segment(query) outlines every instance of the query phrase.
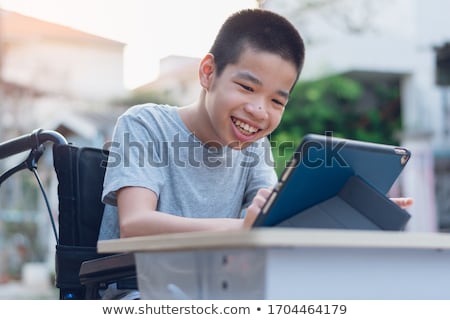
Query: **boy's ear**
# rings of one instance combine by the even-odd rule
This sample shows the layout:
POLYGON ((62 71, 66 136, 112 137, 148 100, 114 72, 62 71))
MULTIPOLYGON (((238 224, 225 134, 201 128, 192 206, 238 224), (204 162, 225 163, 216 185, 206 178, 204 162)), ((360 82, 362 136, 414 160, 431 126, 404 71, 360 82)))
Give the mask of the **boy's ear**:
POLYGON ((207 89, 210 87, 215 69, 215 65, 214 56, 210 53, 209 53, 201 60, 199 70, 199 77, 201 86, 205 89, 207 89))

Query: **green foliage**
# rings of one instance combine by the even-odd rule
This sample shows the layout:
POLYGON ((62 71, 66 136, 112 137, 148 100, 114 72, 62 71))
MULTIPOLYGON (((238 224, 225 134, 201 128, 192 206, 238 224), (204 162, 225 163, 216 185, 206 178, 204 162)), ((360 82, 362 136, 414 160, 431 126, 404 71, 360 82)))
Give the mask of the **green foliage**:
POLYGON ((378 82, 361 82, 345 76, 335 76, 310 82, 300 82, 295 86, 285 111, 280 125, 271 137, 276 167, 279 174, 284 167, 285 162, 289 160, 295 148, 305 134, 312 133, 323 134, 331 130, 334 136, 380 143, 396 144, 395 134, 400 130, 400 109, 399 88, 398 84, 378 82))

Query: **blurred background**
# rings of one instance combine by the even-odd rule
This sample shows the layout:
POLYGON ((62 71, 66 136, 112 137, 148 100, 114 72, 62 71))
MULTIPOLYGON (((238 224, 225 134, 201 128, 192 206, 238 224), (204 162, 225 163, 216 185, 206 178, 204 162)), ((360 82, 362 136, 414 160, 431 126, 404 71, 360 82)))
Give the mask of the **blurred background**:
MULTIPOLYGON (((337 136, 375 142, 402 145, 412 150, 412 158, 391 192, 391 196, 412 196, 416 203, 408 210, 412 216, 407 232, 448 232, 450 228, 450 43, 450 1, 442 0, 231 0, 224 1, 178 0, 0 0, 0 142, 30 132, 37 128, 60 131, 70 142, 79 145, 102 147, 110 138, 117 116, 134 104, 148 102, 182 105, 192 102, 200 91, 197 79, 197 69, 200 59, 208 50, 218 29, 227 16, 238 9, 260 7, 282 14, 298 28, 306 43, 306 58, 304 70, 292 94, 281 125, 271 136, 279 174, 304 134, 331 131, 337 136)), ((54 298, 51 281, 54 265, 54 240, 46 207, 33 176, 30 172, 21 172, 8 180, 0 187, 0 289, 0 299, 21 297, 19 284, 32 288, 39 287, 33 297, 54 298)), ((56 181, 52 168, 51 152, 47 152, 40 162, 40 174, 50 199, 53 215, 57 220, 56 181)), ((0 160, 0 172, 7 170, 23 159, 16 157, 0 160)))

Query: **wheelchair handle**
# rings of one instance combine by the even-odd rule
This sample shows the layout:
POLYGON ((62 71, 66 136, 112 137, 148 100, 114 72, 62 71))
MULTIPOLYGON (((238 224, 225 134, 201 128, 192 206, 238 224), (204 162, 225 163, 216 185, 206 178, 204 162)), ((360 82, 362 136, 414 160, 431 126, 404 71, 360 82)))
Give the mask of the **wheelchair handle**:
POLYGON ((45 142, 50 141, 56 144, 67 144, 67 140, 59 133, 55 131, 49 130, 37 129, 31 133, 14 138, 0 144, 0 159, 8 157, 25 151, 34 149, 38 147, 45 142))

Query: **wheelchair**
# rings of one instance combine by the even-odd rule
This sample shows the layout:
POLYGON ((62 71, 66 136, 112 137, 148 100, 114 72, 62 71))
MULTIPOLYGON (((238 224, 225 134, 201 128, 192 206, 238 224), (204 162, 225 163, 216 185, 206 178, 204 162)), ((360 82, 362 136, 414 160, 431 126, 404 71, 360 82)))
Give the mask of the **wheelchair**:
POLYGON ((135 260, 133 255, 129 253, 102 255, 97 252, 97 243, 104 207, 101 198, 104 176, 108 158, 108 150, 86 147, 79 147, 68 143, 65 137, 56 131, 37 129, 31 133, 0 143, 0 160, 23 152, 30 151, 28 156, 23 162, 0 174, 0 193, 2 183, 16 172, 25 169, 29 169, 34 173, 46 203, 54 233, 56 245, 55 258, 55 285, 59 290, 59 300, 95 300, 101 297, 100 292, 114 282, 119 289, 137 289, 135 260), (58 182, 58 226, 56 226, 44 188, 38 174, 38 161, 45 151, 47 144, 52 144, 53 165, 58 182))

